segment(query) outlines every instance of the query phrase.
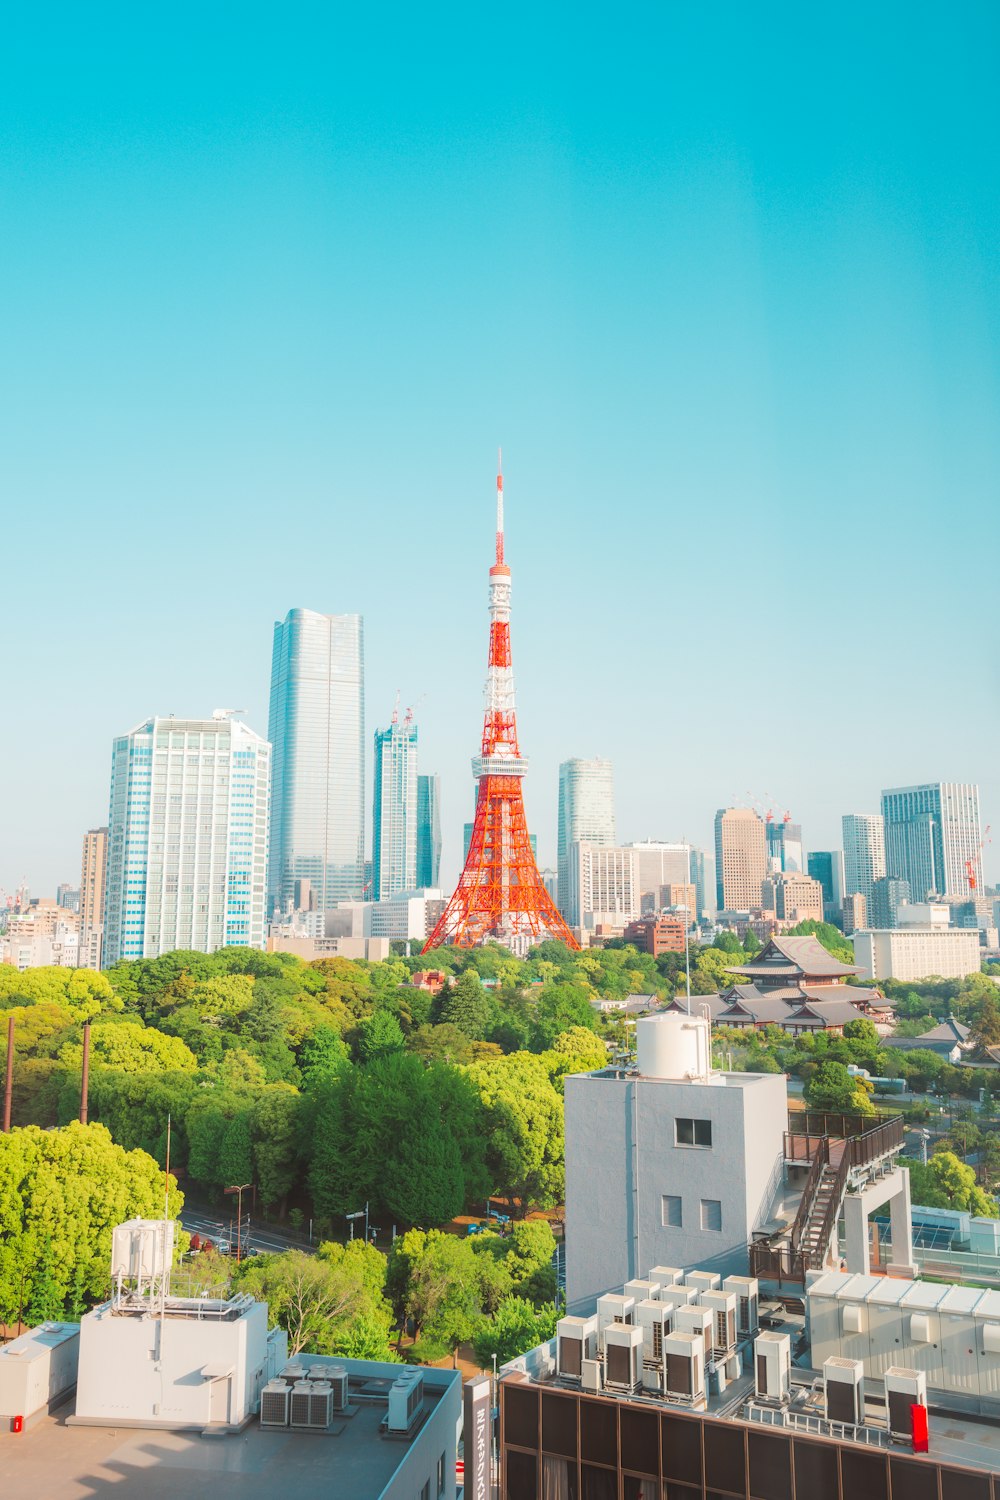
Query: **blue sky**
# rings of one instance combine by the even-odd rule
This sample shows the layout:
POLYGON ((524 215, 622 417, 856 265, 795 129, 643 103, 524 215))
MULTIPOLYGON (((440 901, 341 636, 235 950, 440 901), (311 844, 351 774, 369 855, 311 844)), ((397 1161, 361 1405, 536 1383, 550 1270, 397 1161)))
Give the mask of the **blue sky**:
POLYGON ((608 754, 616 764, 620 835, 709 839, 716 807, 766 789, 802 823, 807 848, 838 844, 840 812, 874 810, 881 786, 938 778, 981 782, 984 820, 1000 823, 996 554, 1000 437, 998 206, 1000 202, 1000 14, 994 5, 703 6, 673 3, 608 11, 568 6, 354 10, 315 6, 24 7, 8 23, 0 66, 0 473, 6 663, 0 886, 27 876, 37 894, 78 878, 81 832, 106 818, 111 737, 151 714, 239 706, 265 732, 271 625, 293 605, 365 614, 369 729, 387 720, 396 688, 419 705, 423 768, 443 774, 446 876, 455 876, 479 732, 496 443, 504 443, 521 739, 532 764, 525 794, 544 860, 553 860, 557 762, 571 755, 608 754))

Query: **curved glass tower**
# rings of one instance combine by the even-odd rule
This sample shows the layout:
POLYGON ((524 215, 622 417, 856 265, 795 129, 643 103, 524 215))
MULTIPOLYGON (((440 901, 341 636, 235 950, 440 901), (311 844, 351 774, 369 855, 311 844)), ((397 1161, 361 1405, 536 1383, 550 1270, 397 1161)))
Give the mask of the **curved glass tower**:
POLYGON ((293 900, 296 881, 309 880, 317 911, 328 911, 342 900, 360 898, 364 887, 364 705, 363 621, 360 615, 327 615, 304 609, 294 609, 274 627, 269 725, 272 746, 271 847, 268 887, 268 913, 285 910, 293 900))

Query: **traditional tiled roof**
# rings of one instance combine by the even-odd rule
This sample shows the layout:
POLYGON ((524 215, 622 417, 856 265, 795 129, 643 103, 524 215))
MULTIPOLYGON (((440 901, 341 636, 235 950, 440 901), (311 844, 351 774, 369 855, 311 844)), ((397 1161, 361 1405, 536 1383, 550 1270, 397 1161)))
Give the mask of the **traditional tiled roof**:
POLYGON ((817 1029, 824 1028, 839 1027, 859 1018, 856 1005, 846 1000, 833 1000, 824 1002, 808 1002, 788 1017, 788 1024, 811 1025, 817 1029))
POLYGON ((862 972, 859 967, 844 964, 832 956, 815 936, 797 936, 777 935, 771 937, 758 955, 748 964, 733 967, 728 971, 754 978, 761 978, 790 976, 829 977, 841 977, 862 972))
MULTIPOLYGON (((714 1022, 722 1010, 727 1009, 730 1003, 728 996, 716 993, 711 995, 691 995, 690 1000, 690 1013, 695 1016, 703 1014, 702 1007, 708 1006, 710 1019, 714 1022)), ((687 997, 683 994, 678 994, 664 1006, 665 1010, 683 1014, 687 1014, 687 997)))
POLYGON ((949 1041, 954 1044, 965 1044, 970 1034, 970 1028, 957 1021, 954 1017, 949 1016, 943 1022, 921 1035, 916 1039, 922 1043, 949 1041))

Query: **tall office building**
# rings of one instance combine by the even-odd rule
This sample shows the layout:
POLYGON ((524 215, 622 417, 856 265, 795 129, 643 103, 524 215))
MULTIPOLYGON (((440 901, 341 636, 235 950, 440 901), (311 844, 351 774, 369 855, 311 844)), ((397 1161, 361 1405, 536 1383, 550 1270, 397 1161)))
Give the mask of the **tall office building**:
POLYGON ((898 910, 901 905, 910 902, 911 895, 908 881, 886 876, 878 879, 873 883, 873 909, 867 913, 872 928, 882 930, 892 930, 898 926, 898 910))
POLYGON ((104 920, 108 827, 101 827, 87 831, 84 837, 82 854, 80 892, 80 917, 81 921, 80 940, 81 962, 85 967, 100 968, 104 920))
POLYGON ((715 910, 713 883, 711 878, 712 872, 712 862, 702 850, 692 847, 690 851, 690 880, 695 885, 697 913, 698 917, 711 917, 715 910))
POLYGON ((317 911, 328 912, 341 900, 361 898, 365 884, 363 622, 359 615, 327 615, 295 608, 274 627, 269 727, 273 751, 271 803, 271 856, 268 880, 268 911, 285 910, 294 900, 295 881, 308 878, 317 911))
POLYGON ((764 821, 752 810, 744 807, 718 810, 715 821, 715 844, 717 905, 719 910, 746 912, 761 906, 763 880, 767 874, 768 858, 764 821))
POLYGON ((417 749, 417 727, 409 714, 401 725, 394 714, 390 728, 375 731, 372 884, 372 900, 385 901, 405 891, 413 891, 417 885, 418 798, 417 749))
POLYGON ((152 718, 113 742, 105 906, 104 965, 181 949, 211 952, 226 945, 264 948, 270 764, 270 744, 223 710, 208 720, 152 718))
POLYGON ((822 888, 825 920, 839 924, 842 919, 842 907, 844 896, 844 858, 841 850, 811 852, 807 857, 807 872, 809 876, 819 881, 822 888))
POLYGON ((882 791, 882 810, 885 823, 885 874, 908 882, 913 902, 922 902, 929 897, 962 898, 982 890, 981 839, 978 786, 973 784, 931 783, 882 791))
POLYGON ((417 889, 437 888, 439 884, 442 841, 440 826, 440 776, 427 774, 417 776, 417 879, 417 889))
POLYGON ((866 915, 874 910, 874 882, 885 875, 886 867, 883 817, 876 815, 855 813, 842 816, 842 824, 844 863, 844 898, 859 893, 864 896, 866 915))
POLYGON ((772 819, 766 823, 766 830, 769 861, 773 872, 796 873, 805 873, 805 862, 803 853, 801 825, 795 824, 787 819, 780 821, 772 819))
POLYGON ((561 764, 559 770, 557 865, 559 908, 571 927, 579 926, 580 912, 570 904, 572 845, 583 842, 598 846, 613 846, 616 841, 612 763, 605 758, 585 759, 573 758, 561 764))
POLYGON ((669 884, 687 884, 691 882, 691 847, 686 843, 670 843, 648 840, 635 842, 627 846, 635 852, 637 892, 643 909, 649 912, 660 910, 660 888, 669 884))

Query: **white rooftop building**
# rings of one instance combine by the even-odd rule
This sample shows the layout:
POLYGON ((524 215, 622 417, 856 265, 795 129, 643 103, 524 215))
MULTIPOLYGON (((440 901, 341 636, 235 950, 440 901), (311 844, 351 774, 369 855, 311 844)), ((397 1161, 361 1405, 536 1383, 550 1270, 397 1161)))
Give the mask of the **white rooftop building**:
POLYGON ((863 977, 877 981, 890 979, 913 981, 931 977, 963 978, 981 969, 981 950, 978 929, 968 929, 911 925, 893 929, 861 929, 852 935, 856 962, 863 977))

